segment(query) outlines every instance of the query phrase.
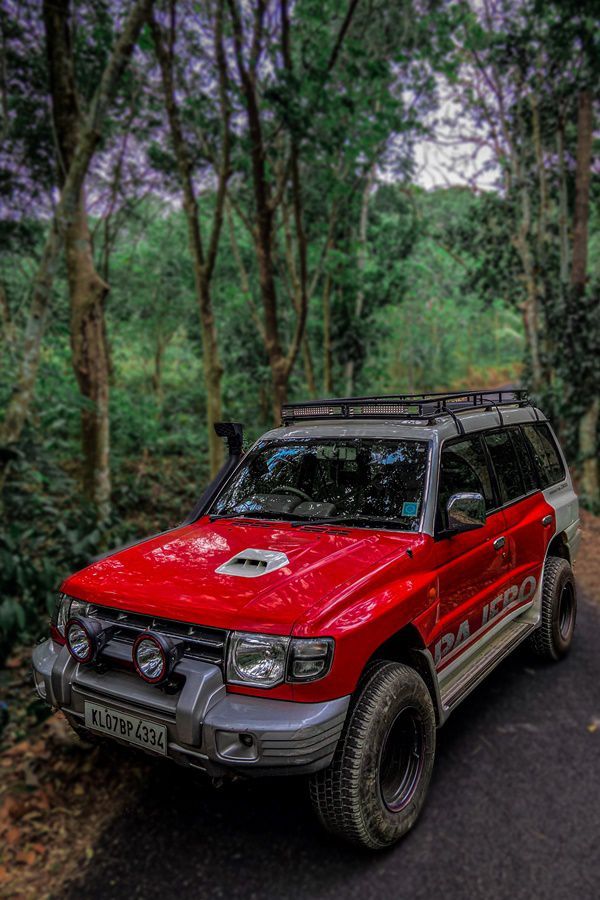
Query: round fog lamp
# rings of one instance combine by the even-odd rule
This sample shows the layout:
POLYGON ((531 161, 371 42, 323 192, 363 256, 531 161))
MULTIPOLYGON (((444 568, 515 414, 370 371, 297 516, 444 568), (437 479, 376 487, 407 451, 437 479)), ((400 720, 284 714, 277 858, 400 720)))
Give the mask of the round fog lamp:
POLYGON ((90 662, 94 654, 94 647, 91 635, 88 632, 81 621, 77 619, 72 619, 66 624, 65 635, 68 649, 72 657, 77 661, 81 663, 85 663, 90 662))
POLYGON ((146 681, 153 684, 158 684, 167 678, 181 655, 182 645, 174 643, 161 635, 150 632, 144 632, 138 636, 133 647, 133 661, 137 672, 146 681))
POLYGON ((90 663, 100 654, 106 644, 112 637, 114 630, 112 626, 105 627, 100 621, 84 617, 71 617, 67 622, 65 628, 65 638, 68 649, 71 655, 77 662, 85 664, 90 663))

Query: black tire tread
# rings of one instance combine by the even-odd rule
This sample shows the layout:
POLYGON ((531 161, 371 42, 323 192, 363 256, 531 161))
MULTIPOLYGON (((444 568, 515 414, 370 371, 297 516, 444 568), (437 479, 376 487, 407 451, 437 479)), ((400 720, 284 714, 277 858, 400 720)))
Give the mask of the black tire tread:
POLYGON ((326 829, 360 846, 378 849, 388 846, 389 842, 383 842, 375 838, 366 826, 358 792, 361 749, 368 738, 369 725, 383 696, 394 690, 399 677, 412 684, 414 688, 431 708, 431 715, 435 722, 435 715, 428 689, 416 671, 407 665, 393 662, 380 661, 373 664, 366 670, 347 717, 345 726, 332 762, 328 768, 317 773, 310 780, 310 791, 312 803, 321 822, 326 829))
POLYGON ((554 606, 557 583, 566 571, 572 578, 572 571, 569 562, 561 557, 549 556, 546 561, 543 573, 542 596, 542 612, 540 624, 529 638, 529 646, 537 656, 543 659, 557 661, 564 655, 557 651, 553 631, 554 606))

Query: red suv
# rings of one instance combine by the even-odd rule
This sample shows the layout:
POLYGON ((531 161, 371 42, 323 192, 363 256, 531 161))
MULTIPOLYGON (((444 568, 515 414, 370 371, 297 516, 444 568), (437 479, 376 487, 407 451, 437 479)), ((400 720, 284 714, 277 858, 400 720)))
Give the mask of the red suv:
POLYGON ((213 776, 308 774, 315 809, 326 828, 368 848, 391 845, 413 825, 424 803, 434 761, 437 728, 477 684, 524 639, 538 655, 557 661, 570 647, 575 623, 576 597, 572 565, 579 541, 578 503, 562 453, 546 419, 522 391, 336 399, 284 406, 281 427, 267 433, 243 455, 241 426, 232 423, 216 426, 229 445, 229 459, 183 525, 106 556, 64 581, 49 639, 35 648, 33 662, 36 690, 84 736, 104 735, 185 764, 213 776))

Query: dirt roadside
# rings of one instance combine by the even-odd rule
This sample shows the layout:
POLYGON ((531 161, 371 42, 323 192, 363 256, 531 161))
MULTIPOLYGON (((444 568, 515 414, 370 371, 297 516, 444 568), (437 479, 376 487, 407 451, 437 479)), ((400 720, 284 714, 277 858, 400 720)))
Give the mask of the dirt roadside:
MULTIPOLYGON (((0 897, 12 900, 39 900, 61 896, 65 885, 78 874, 82 862, 93 857, 97 837, 119 813, 120 804, 131 799, 148 774, 151 763, 142 756, 114 746, 109 749, 84 744, 72 733, 61 713, 55 713, 45 718, 45 707, 36 698, 30 679, 30 647, 15 652, 0 676, 0 695, 4 698, 5 708, 0 707, 0 714, 8 712, 10 718, 1 736, 0 751, 0 897)), ((581 593, 600 604, 600 517, 582 512, 582 544, 576 566, 576 575, 581 593)))

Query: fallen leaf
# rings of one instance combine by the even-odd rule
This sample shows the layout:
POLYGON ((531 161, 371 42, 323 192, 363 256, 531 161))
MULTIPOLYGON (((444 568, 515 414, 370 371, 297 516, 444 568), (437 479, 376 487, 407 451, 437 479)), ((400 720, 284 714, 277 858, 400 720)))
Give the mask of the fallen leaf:
POLYGON ((7 844, 11 846, 16 845, 19 841, 21 837, 21 830, 15 827, 12 827, 7 830, 5 838, 7 844))
POLYGON ((11 669, 16 669, 21 667, 23 663, 23 657, 14 656, 7 659, 4 664, 6 668, 11 669))
POLYGON ((85 794, 85 790, 83 786, 79 783, 75 785, 74 790, 74 795, 78 796, 82 796, 85 794))
POLYGON ((16 744, 12 747, 6 751, 6 755, 10 757, 18 756, 31 751, 31 745, 29 741, 23 740, 16 744))
POLYGON ((50 809, 50 801, 47 795, 44 791, 38 791, 34 796, 34 801, 35 805, 41 809, 46 811, 50 809))

